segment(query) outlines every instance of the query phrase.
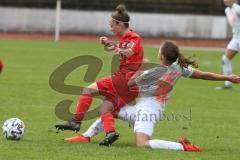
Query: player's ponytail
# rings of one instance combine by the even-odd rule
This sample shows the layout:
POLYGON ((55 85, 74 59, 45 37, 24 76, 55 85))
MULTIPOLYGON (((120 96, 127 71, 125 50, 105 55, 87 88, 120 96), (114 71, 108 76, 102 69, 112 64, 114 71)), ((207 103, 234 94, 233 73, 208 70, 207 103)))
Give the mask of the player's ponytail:
POLYGON ((196 62, 192 57, 188 58, 185 58, 183 54, 181 53, 179 48, 177 44, 175 43, 177 42, 171 41, 166 41, 162 44, 161 48, 161 52, 169 63, 173 63, 177 61, 180 66, 180 67, 185 68, 183 67, 188 67, 190 65, 194 67, 196 67, 198 66, 196 62))
POLYGON ((113 12, 111 18, 112 16, 112 19, 118 23, 120 22, 124 23, 124 25, 127 29, 129 26, 129 24, 130 18, 127 12, 126 7, 122 4, 121 4, 117 6, 115 12, 113 12))
POLYGON ((190 65, 196 68, 198 67, 198 65, 195 60, 195 59, 192 58, 194 57, 186 58, 185 58, 183 54, 179 52, 178 60, 178 64, 181 65, 179 66, 183 68, 184 66, 185 68, 188 67, 190 65))

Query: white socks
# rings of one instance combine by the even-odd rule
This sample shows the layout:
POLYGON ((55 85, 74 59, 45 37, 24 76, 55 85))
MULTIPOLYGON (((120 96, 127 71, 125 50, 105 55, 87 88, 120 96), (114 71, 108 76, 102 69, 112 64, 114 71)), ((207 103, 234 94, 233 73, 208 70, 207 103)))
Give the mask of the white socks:
MULTIPOLYGON (((223 64, 223 71, 224 75, 228 75, 232 74, 232 67, 231 62, 227 56, 226 58, 225 54, 222 58, 223 64)), ((225 81, 225 86, 230 86, 233 84, 231 82, 227 81, 225 81)))
POLYGON ((155 149, 159 149, 174 150, 179 150, 184 151, 184 149, 182 145, 182 144, 174 142, 161 140, 149 140, 149 144, 151 148, 155 149))
POLYGON ((82 134, 85 138, 86 137, 92 138, 92 137, 97 135, 98 134, 103 131, 103 127, 101 122, 101 118, 98 119, 88 128, 86 132, 82 134))
MULTIPOLYGON (((134 125, 135 120, 136 116, 135 118, 135 113, 136 107, 127 106, 122 108, 121 109, 118 115, 119 119, 124 120, 122 121, 127 121, 132 128, 134 125)), ((98 134, 103 131, 103 127, 101 122, 101 118, 98 119, 88 128, 86 132, 82 134, 83 136, 92 138, 93 137, 97 135, 98 134)))

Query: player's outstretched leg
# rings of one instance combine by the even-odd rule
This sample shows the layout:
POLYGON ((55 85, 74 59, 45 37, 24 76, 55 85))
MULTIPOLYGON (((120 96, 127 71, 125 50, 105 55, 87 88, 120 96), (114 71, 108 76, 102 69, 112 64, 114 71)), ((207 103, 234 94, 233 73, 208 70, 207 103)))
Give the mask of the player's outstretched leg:
POLYGON ((56 129, 64 131, 65 130, 70 130, 78 132, 79 131, 81 126, 81 122, 83 118, 85 113, 89 108, 91 104, 92 100, 92 95, 90 94, 87 95, 85 94, 80 97, 80 98, 76 112, 73 118, 66 122, 57 124, 55 125, 56 129))
POLYGON ((192 144, 190 141, 185 138, 180 138, 179 141, 179 143, 175 142, 160 140, 149 140, 149 146, 154 149, 160 149, 177 150, 181 151, 196 152, 200 152, 201 150, 201 148, 197 146, 192 144))
POLYGON ((200 152, 201 150, 201 148, 197 146, 192 144, 190 141, 185 138, 181 138, 179 139, 179 143, 175 142, 168 141, 156 139, 150 140, 150 136, 146 134, 142 133, 136 133, 136 143, 137 147, 144 148, 160 149, 169 150, 187 151, 194 152, 200 152))
POLYGON ((77 108, 73 118, 66 122, 55 125, 56 129, 61 130, 70 130, 78 132, 79 131, 81 126, 81 122, 83 119, 85 114, 88 110, 92 102, 94 96, 98 95, 98 90, 97 85, 98 84, 94 83, 92 84, 86 88, 84 88, 83 92, 79 100, 77 108))

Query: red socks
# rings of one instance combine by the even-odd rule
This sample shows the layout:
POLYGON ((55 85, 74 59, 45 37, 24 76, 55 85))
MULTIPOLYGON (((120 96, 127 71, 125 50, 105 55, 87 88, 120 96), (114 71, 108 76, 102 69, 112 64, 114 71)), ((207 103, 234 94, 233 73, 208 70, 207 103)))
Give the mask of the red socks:
MULTIPOLYGON (((94 98, 90 95, 82 95, 80 98, 75 114, 75 116, 74 118, 78 121, 82 121, 83 117, 84 119, 84 114, 86 113, 90 106, 93 99, 94 98)), ((113 114, 111 112, 108 112, 104 113, 101 117, 102 124, 104 129, 105 133, 115 132, 114 119, 113 114)))
POLYGON ((112 113, 111 112, 108 112, 104 113, 101 117, 102 124, 105 132, 106 133, 115 132, 114 122, 114 118, 112 113))
POLYGON ((80 98, 80 99, 78 103, 77 110, 76 108, 75 116, 74 118, 79 121, 83 121, 82 120, 84 117, 85 112, 88 110, 92 102, 93 97, 91 96, 93 95, 82 95, 80 98))

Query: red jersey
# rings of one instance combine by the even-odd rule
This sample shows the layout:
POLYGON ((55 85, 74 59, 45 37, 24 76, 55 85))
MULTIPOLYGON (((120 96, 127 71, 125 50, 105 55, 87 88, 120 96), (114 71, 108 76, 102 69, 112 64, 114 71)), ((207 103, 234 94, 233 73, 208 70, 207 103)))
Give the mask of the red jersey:
POLYGON ((120 60, 120 67, 118 71, 113 75, 109 77, 106 77, 102 79, 97 81, 98 88, 100 95, 104 95, 105 96, 107 100, 111 101, 114 105, 115 106, 115 110, 117 110, 124 106, 135 99, 138 95, 138 91, 131 91, 128 86, 127 83, 131 77, 135 74, 136 71, 138 71, 143 61, 143 49, 141 40, 140 36, 135 33, 131 30, 128 32, 122 37, 120 39, 118 47, 122 49, 131 49, 134 53, 131 57, 125 58, 127 57, 121 57, 120 60))
POLYGON ((120 61, 120 68, 119 72, 127 74, 129 72, 136 72, 139 68, 141 65, 143 61, 143 48, 140 36, 132 31, 131 29, 130 31, 126 33, 123 37, 120 38, 119 45, 118 47, 122 49, 133 49, 131 50, 135 53, 132 56, 127 58, 123 57, 122 58, 120 61))

